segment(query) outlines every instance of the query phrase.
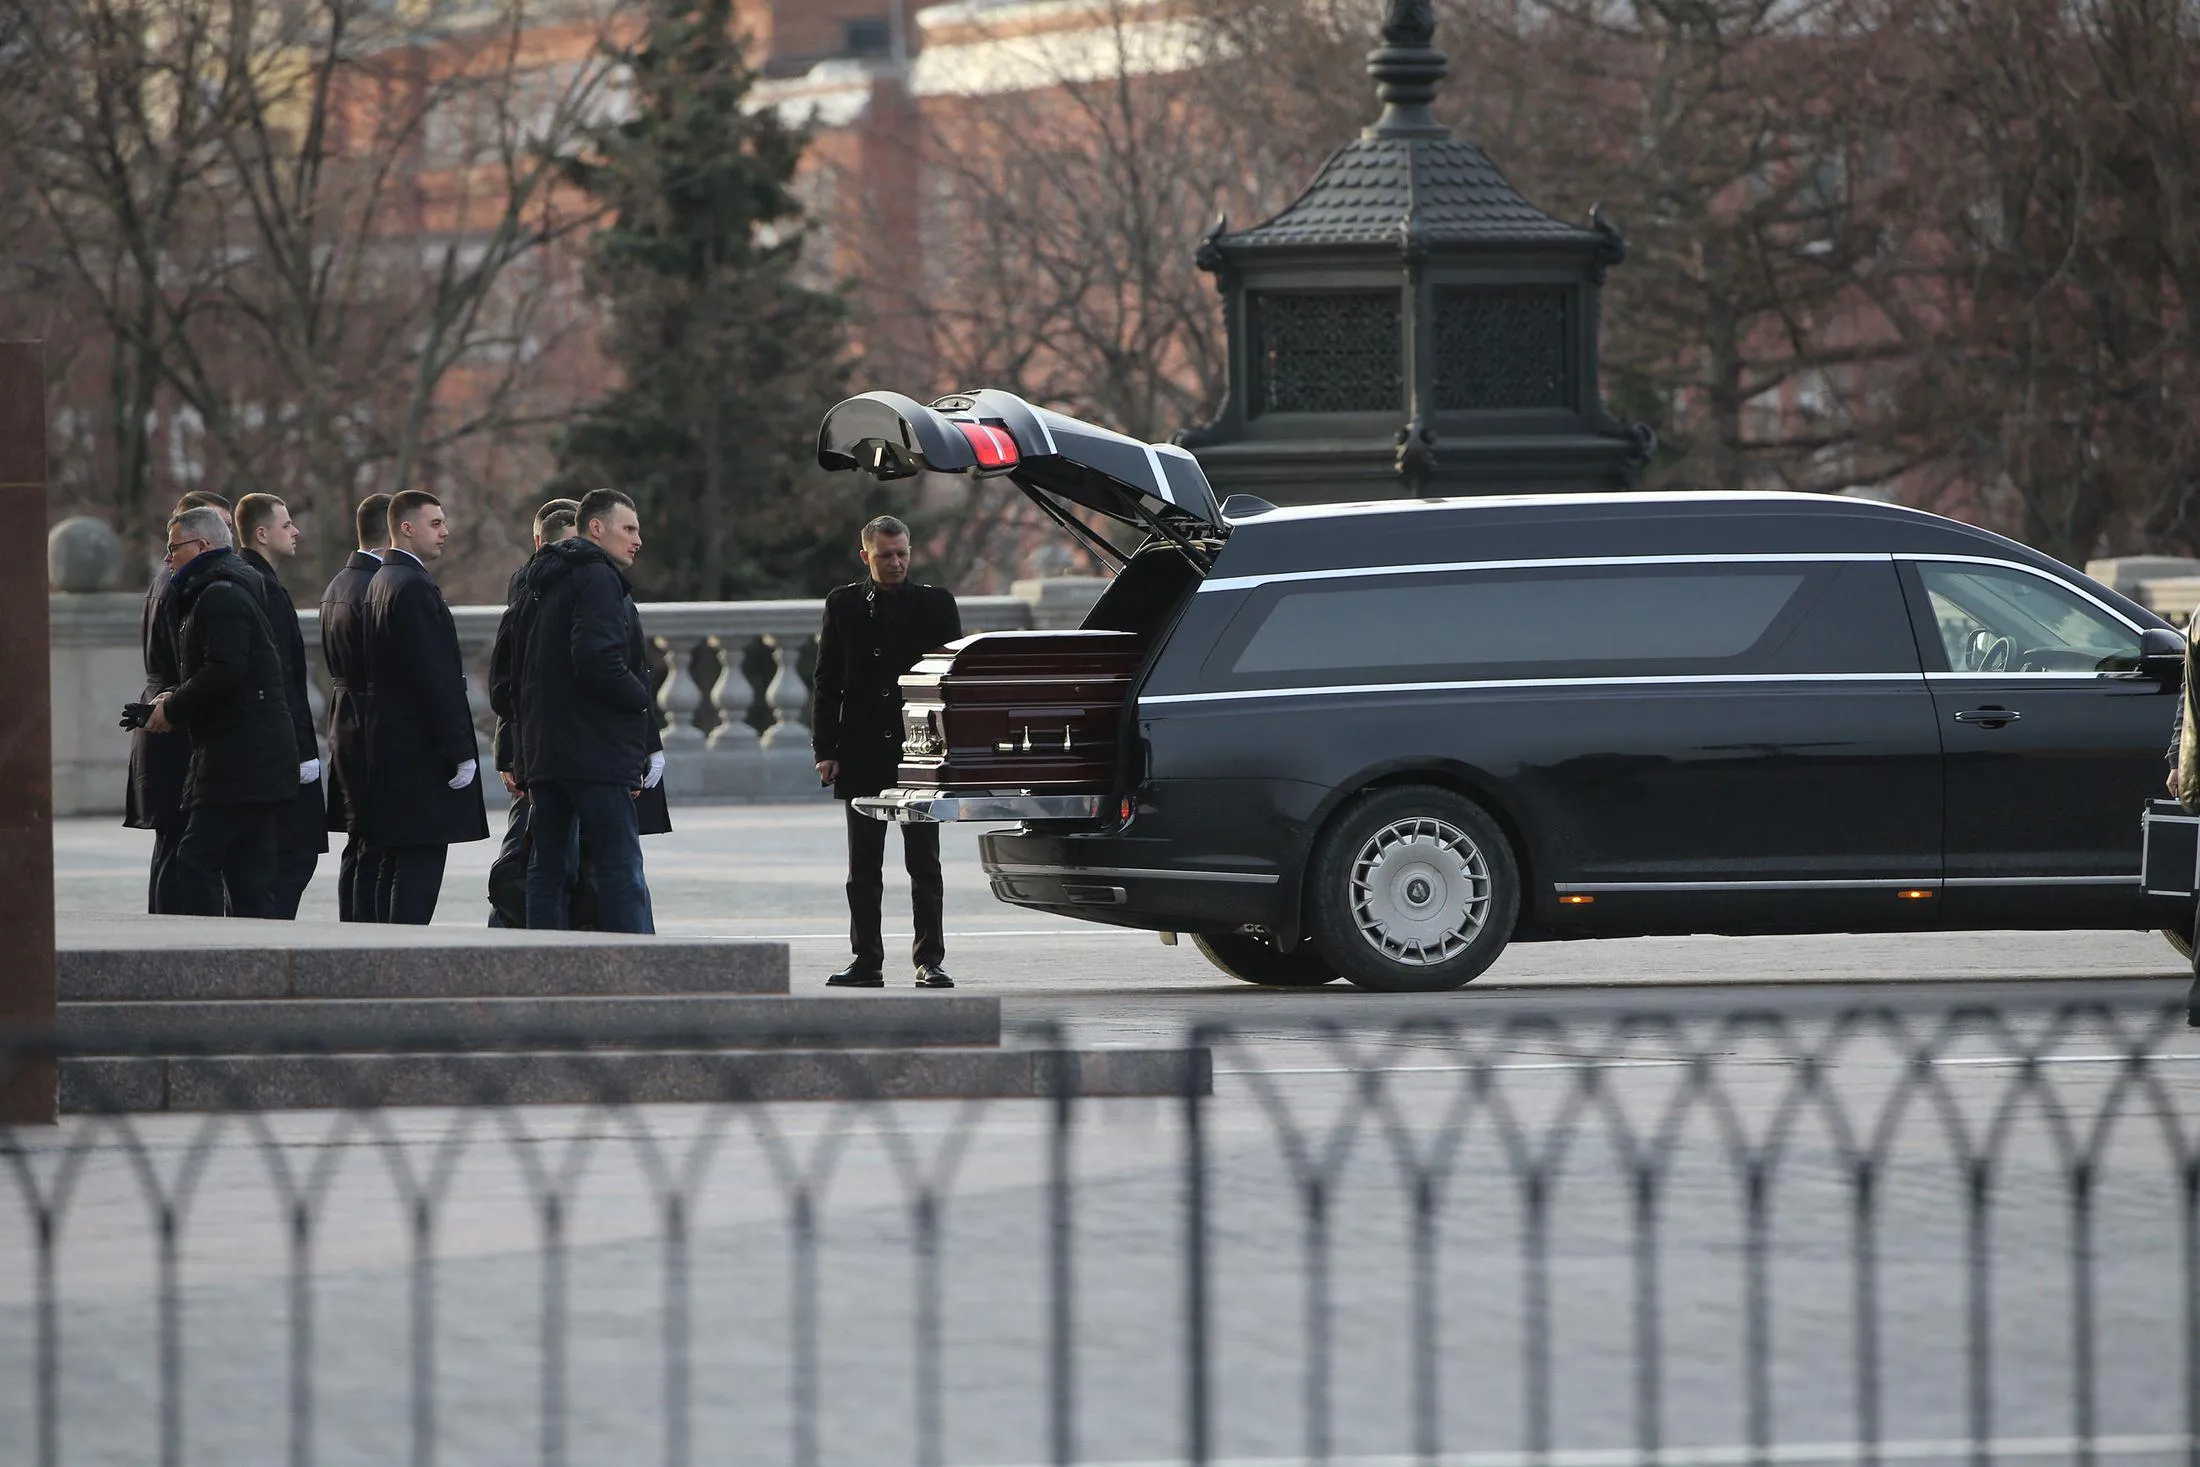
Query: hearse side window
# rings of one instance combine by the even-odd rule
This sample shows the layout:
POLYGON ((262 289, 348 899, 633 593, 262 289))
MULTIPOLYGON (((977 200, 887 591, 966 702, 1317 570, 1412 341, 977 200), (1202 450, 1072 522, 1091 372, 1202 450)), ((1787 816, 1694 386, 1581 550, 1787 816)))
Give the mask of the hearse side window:
POLYGON ((1711 674, 1916 674, 1920 668, 1891 559, 1854 561, 1566 566, 1273 582, 1253 590, 1206 660, 1202 681, 1217 689, 1488 679, 1711 674))
POLYGON ((1949 669, 1956 672, 2081 673, 2129 671, 2139 666, 2140 634, 2077 593, 2049 579, 2012 568, 1968 564, 1923 562, 1918 567, 1949 669))

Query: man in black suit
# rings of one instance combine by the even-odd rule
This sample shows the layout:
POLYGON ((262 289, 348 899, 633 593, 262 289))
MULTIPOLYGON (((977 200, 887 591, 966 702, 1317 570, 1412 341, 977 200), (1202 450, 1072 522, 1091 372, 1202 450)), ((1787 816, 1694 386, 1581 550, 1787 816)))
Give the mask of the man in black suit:
POLYGON ((367 662, 373 679, 368 724, 368 787, 365 832, 378 857, 375 879, 375 920, 423 926, 433 918, 449 844, 486 839, 489 835, 478 773, 478 748, 467 698, 463 657, 452 615, 426 565, 442 556, 450 531, 439 499, 423 490, 407 490, 392 497, 388 512, 391 547, 369 585, 367 600, 367 662))
POLYGON ((529 801, 517 774, 516 670, 513 664, 518 620, 529 571, 542 557, 546 547, 578 534, 575 518, 578 501, 558 497, 542 504, 535 517, 533 531, 534 550, 528 562, 516 570, 508 582, 506 611, 500 621, 491 657, 491 701, 498 718, 494 742, 495 767, 511 799, 506 833, 489 874, 490 926, 519 928, 526 927, 525 904, 529 801))
MULTIPOLYGON (((861 557, 869 572, 864 580, 832 590, 826 602, 816 664, 813 750, 819 775, 842 801, 876 794, 892 782, 903 739, 899 678, 927 653, 961 636, 959 610, 949 590, 908 582, 911 552, 908 528, 894 517, 882 516, 863 526, 861 557)), ((883 987, 883 863, 887 824, 864 816, 851 804, 844 809, 848 845, 852 964, 826 981, 830 987, 883 987)), ((954 987, 944 968, 943 889, 936 824, 902 824, 905 864, 912 883, 916 985, 925 988, 954 987)))
MULTIPOLYGON (((189 740, 178 731, 156 733, 142 726, 132 732, 129 781, 126 792, 125 826, 154 832, 148 887, 148 913, 168 911, 167 878, 188 818, 183 796, 190 763, 189 740)), ((147 591, 141 618, 141 646, 147 682, 141 700, 149 703, 178 682, 175 642, 178 618, 169 596, 172 573, 165 564, 155 575, 147 591)), ((232 509, 227 498, 209 491, 192 491, 177 502, 174 514, 193 508, 213 508, 227 523, 232 509)))
POLYGON ((277 816, 277 868, 273 916, 295 920, 304 891, 312 879, 320 855, 328 849, 326 808, 321 785, 322 765, 308 697, 309 671, 295 605, 272 562, 294 558, 300 534, 283 500, 271 494, 250 494, 237 501, 235 518, 241 558, 259 579, 263 611, 282 662, 287 704, 300 757, 297 794, 277 816))
POLYGON ((373 887, 378 863, 369 850, 363 832, 363 806, 369 782, 366 760, 366 725, 372 680, 366 650, 366 604, 369 585, 389 544, 387 494, 368 495, 356 508, 355 525, 358 546, 326 588, 321 606, 322 657, 332 685, 327 717, 330 773, 329 828, 348 834, 339 869, 338 905, 341 921, 375 921, 373 887))
POLYGON ((180 915, 273 917, 277 812, 297 793, 297 753, 286 698, 281 660, 262 611, 257 577, 232 550, 230 529, 214 508, 185 509, 169 521, 166 556, 174 571, 169 594, 175 606, 178 683, 155 698, 147 727, 157 733, 179 728, 189 737, 191 756, 185 799, 189 815, 168 876, 169 910, 180 915))

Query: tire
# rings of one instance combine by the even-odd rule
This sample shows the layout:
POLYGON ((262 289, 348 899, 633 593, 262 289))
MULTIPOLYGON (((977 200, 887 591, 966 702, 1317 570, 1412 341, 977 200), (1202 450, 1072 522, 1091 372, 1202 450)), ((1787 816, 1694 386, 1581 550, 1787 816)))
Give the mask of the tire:
POLYGON ((2189 961, 2193 958, 2194 952, 2193 941, 2187 933, 2176 929, 2163 929, 2162 934, 2171 947, 2183 958, 2189 961))
POLYGON ((1432 992, 1459 988, 1484 972, 1508 943, 1519 905, 1518 867, 1503 832, 1479 805, 1452 791, 1430 786, 1404 786, 1376 791, 1348 807, 1323 838, 1312 865, 1309 905, 1315 949, 1346 978, 1361 988, 1387 992, 1432 992))
POLYGON ((1238 980, 1263 986, 1286 987, 1312 987, 1334 982, 1341 975, 1326 963, 1311 947, 1305 945, 1286 955, 1261 938, 1243 934, 1194 935, 1193 943, 1213 965, 1238 980))

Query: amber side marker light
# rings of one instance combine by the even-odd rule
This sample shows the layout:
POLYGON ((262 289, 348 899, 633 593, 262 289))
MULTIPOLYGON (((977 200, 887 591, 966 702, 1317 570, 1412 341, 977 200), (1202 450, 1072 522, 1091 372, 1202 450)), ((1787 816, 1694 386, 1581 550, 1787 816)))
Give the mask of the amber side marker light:
POLYGON ((1559 896, 1559 902, 1563 905, 1586 905, 1593 904, 1595 900, 1594 895, 1575 893, 1570 893, 1559 896))
POLYGON ((1935 893, 1928 889, 1900 889, 1896 894, 1899 899, 1910 900, 1931 899, 1935 893))

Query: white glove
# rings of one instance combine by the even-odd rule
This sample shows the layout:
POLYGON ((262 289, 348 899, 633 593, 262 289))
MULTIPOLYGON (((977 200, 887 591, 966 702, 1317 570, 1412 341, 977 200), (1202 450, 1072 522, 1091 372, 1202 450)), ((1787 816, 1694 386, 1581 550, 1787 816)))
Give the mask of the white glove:
POLYGON ((471 785, 477 774, 478 764, 476 760, 470 759, 459 765, 448 787, 454 790, 461 790, 471 785))
POLYGON ((642 783, 644 789, 655 788, 662 779, 666 764, 665 754, 661 750, 652 752, 649 757, 648 768, 642 783))
POLYGON ((298 776, 300 785, 310 784, 319 780, 321 773, 321 761, 317 758, 306 760, 299 765, 298 776))

